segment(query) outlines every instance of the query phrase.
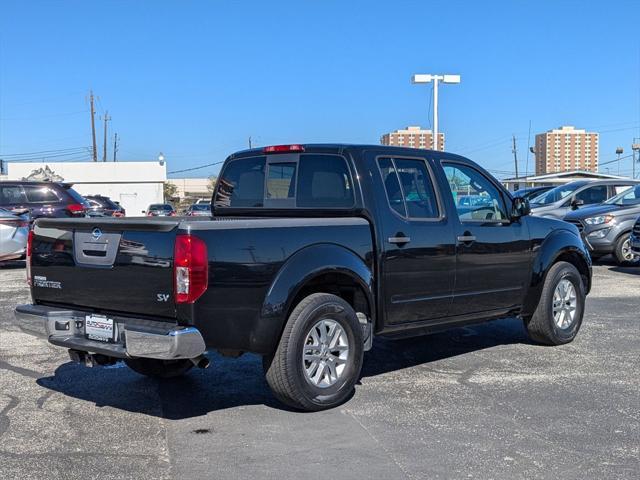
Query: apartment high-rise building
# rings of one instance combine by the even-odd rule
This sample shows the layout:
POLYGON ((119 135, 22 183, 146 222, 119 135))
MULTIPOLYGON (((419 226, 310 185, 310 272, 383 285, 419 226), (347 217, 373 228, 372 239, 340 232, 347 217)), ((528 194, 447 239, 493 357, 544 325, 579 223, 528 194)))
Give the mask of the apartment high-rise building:
POLYGON ((595 132, 590 132, 570 126, 564 126, 536 135, 535 142, 536 175, 551 173, 579 170, 597 172, 598 168, 598 150, 599 134, 595 132))
POLYGON ((380 141, 382 145, 402 146, 411 148, 444 150, 444 144, 445 138, 444 133, 440 132, 438 134, 438 148, 434 148, 433 138, 433 134, 432 130, 424 130, 417 126, 410 126, 403 130, 397 130, 393 132, 384 134, 380 141))

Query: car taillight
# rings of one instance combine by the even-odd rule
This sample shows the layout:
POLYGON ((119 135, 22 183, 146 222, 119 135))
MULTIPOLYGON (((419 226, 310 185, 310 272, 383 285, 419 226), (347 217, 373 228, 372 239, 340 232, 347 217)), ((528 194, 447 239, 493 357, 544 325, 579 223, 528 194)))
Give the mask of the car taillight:
POLYGON ((298 152, 304 152, 305 150, 303 145, 297 144, 293 144, 291 145, 282 145, 268 146, 263 148, 263 153, 277 153, 298 152))
POLYGON ((32 257, 33 241, 33 237, 34 233, 33 230, 29 230, 27 238, 26 257, 26 270, 27 282, 30 287, 32 285, 31 276, 31 263, 32 257))
POLYGON ((86 210, 84 206, 81 204, 69 204, 68 206, 67 204, 67 209, 72 215, 83 214, 84 214, 86 210))
POLYGON ((207 248, 205 242, 201 239, 189 234, 180 234, 176 236, 174 252, 174 294, 176 303, 193 303, 206 291, 208 284, 208 261, 207 248))

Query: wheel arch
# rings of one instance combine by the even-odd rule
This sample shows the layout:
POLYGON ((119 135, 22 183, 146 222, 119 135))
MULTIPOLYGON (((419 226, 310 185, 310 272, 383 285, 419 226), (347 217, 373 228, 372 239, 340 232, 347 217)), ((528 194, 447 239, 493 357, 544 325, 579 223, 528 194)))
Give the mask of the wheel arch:
POLYGON ((272 339, 270 351, 274 351, 279 340, 290 312, 301 299, 313 293, 332 293, 342 298, 356 310, 365 313, 371 322, 375 322, 376 316, 373 288, 373 274, 369 266, 354 252, 342 246, 334 244, 316 244, 304 248, 292 255, 279 270, 269 288, 261 309, 261 320, 256 335, 266 335, 272 339))
POLYGON ((555 230, 543 241, 533 261, 530 284, 523 303, 522 314, 525 317, 532 315, 538 305, 547 274, 552 266, 558 262, 564 261, 574 265, 582 277, 585 288, 585 293, 589 293, 591 286, 591 258, 581 238, 567 230, 555 230))

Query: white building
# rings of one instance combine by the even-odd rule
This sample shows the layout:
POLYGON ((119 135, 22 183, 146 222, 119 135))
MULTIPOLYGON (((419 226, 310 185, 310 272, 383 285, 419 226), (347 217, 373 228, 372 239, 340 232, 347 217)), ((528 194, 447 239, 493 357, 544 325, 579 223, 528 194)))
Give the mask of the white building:
POLYGON ((26 163, 8 162, 6 180, 37 179, 43 175, 50 176, 55 180, 73 184, 73 188, 82 195, 104 195, 121 204, 126 211, 128 216, 143 216, 142 211, 147 209, 150 204, 163 202, 163 186, 166 179, 166 164, 159 162, 54 162, 26 163))

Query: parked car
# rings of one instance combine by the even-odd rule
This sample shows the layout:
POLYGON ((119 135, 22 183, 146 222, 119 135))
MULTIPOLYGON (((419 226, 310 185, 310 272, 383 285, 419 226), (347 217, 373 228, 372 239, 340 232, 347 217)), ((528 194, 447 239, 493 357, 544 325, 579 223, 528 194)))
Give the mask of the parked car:
POLYGON ((631 250, 635 255, 640 256, 640 215, 636 221, 632 230, 630 238, 630 246, 631 250))
POLYGON ((32 218, 49 217, 84 217, 88 211, 89 205, 83 197, 74 190, 70 184, 46 182, 12 181, 1 181, 0 186, 0 207, 12 210, 19 210, 24 209, 29 210, 32 218))
POLYGON ((188 216, 211 216, 211 208, 210 204, 201 203, 197 204, 190 205, 185 214, 188 216))
POLYGON ((534 198, 554 188, 554 186, 539 186, 535 187, 531 187, 518 190, 512 193, 513 195, 521 197, 531 201, 534 198))
POLYGON ((530 200, 532 215, 550 218, 563 219, 567 213, 587 205, 595 205, 603 202, 629 188, 640 183, 640 181, 628 180, 597 180, 587 181, 580 180, 556 187, 530 200))
POLYGON ((146 214, 148 216, 175 216, 176 212, 172 205, 168 204, 151 204, 146 211, 141 212, 146 214))
POLYGON ((521 317, 532 339, 552 346, 572 341, 579 330, 591 281, 590 257, 576 227, 566 222, 529 216, 528 201, 512 197, 497 180, 471 160, 452 154, 395 147, 340 145, 290 145, 248 150, 231 155, 223 166, 213 197, 214 221, 179 218, 37 220, 30 243, 29 274, 33 304, 17 306, 16 317, 24 330, 46 336, 51 344, 69 349, 72 359, 90 364, 111 364, 118 358, 142 375, 168 377, 183 374, 194 365, 207 366, 206 349, 214 349, 233 358, 247 351, 262 355, 267 382, 278 399, 300 410, 318 410, 334 407, 349 398, 360 375, 364 354, 377 336, 407 337, 508 316, 521 317), (453 189, 491 198, 491 202, 471 210, 458 210, 453 189), (52 243, 60 246, 56 257, 50 255, 52 243))
POLYGON ((89 204, 88 216, 104 216, 121 217, 125 216, 125 212, 124 208, 114 202, 108 197, 100 195, 90 195, 85 197, 85 198, 89 204))
POLYGON ((635 221, 640 214, 640 183, 599 205, 585 207, 567 214, 563 219, 577 226, 593 258, 597 258, 612 253, 618 264, 640 264, 640 257, 631 250, 630 238, 635 221))
POLYGON ((26 250, 28 233, 30 226, 30 217, 28 213, 17 213, 0 207, 0 262, 18 259, 24 257, 26 250))

